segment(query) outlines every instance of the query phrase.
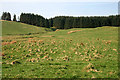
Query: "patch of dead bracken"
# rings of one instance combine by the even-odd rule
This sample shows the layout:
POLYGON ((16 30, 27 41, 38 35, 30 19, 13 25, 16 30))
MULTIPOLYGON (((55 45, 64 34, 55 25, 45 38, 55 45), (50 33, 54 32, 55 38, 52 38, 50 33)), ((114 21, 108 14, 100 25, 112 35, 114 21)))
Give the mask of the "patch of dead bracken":
POLYGON ((57 28, 55 32, 60 30, 58 29, 57 28))
POLYGON ((56 37, 53 35, 47 35, 45 36, 40 36, 43 37, 56 37))
POLYGON ((2 42, 2 45, 7 45, 16 43, 18 41, 13 41, 9 42, 2 42))
POLYGON ((66 34, 69 34, 80 31, 82 30, 76 30, 74 31, 70 31, 66 34))
POLYGON ((44 41, 42 40, 37 41, 41 43, 44 41))

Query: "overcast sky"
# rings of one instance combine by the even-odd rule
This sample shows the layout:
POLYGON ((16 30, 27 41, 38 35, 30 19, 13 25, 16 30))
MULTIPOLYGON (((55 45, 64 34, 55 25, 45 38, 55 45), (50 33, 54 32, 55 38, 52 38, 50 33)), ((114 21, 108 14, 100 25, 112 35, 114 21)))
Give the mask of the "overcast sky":
POLYGON ((27 13, 33 13, 41 15, 45 17, 46 18, 50 18, 56 16, 103 16, 114 15, 118 14, 118 1, 120 0, 83 0, 85 1, 81 0, 0 0, 0 14, 1 16, 2 12, 10 12, 12 15, 13 17, 13 14, 16 14, 18 17, 22 12, 27 13))

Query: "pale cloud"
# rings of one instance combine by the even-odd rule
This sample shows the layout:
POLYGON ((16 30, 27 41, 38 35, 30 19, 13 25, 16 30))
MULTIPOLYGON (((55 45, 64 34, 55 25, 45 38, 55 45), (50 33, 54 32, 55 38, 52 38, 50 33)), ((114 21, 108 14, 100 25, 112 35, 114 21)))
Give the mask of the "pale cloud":
POLYGON ((0 0, 0 2, 119 2, 119 0, 0 0))

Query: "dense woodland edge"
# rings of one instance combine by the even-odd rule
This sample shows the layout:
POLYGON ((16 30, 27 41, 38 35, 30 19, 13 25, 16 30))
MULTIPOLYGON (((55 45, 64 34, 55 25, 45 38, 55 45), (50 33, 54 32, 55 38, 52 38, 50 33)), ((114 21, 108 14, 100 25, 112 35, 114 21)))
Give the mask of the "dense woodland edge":
POLYGON ((53 18, 48 19, 43 17, 43 16, 37 14, 29 13, 21 13, 20 17, 19 17, 17 21, 16 16, 14 13, 13 20, 11 20, 11 14, 8 12, 3 12, 2 17, 1 15, 1 20, 15 21, 24 23, 37 26, 40 27, 45 27, 47 28, 54 27, 58 29, 63 29, 78 28, 93 28, 105 26, 120 26, 120 15, 103 16, 99 16, 85 17, 84 16, 80 17, 66 16, 57 16, 53 18))

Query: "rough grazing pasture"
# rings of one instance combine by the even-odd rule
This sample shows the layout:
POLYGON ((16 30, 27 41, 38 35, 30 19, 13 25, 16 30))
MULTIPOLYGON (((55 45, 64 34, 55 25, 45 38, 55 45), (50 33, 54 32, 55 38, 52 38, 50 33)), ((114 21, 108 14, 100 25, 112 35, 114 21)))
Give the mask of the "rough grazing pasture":
MULTIPOLYGON (((4 33, 2 40, 2 76, 4 78, 118 78, 118 51, 117 53, 118 45, 118 27, 108 27, 88 28, 78 28, 65 30, 51 31, 52 30, 47 31, 42 28, 38 28, 40 29, 38 30, 43 29, 44 33, 38 32, 38 34, 31 34, 28 35, 26 34, 28 31, 22 33, 27 35, 20 35, 19 34, 20 33, 14 34, 14 28, 13 31, 9 32, 6 31, 7 27, 12 27, 9 25, 16 27, 16 28, 21 25, 21 23, 9 22, 5 21, 4 23, 3 21, 3 35, 4 33), (8 33, 12 35, 7 35, 8 33), (14 26, 14 24, 18 24, 16 25, 14 26)), ((30 26, 25 28, 29 29, 33 27, 25 24, 23 25, 22 25, 20 29, 21 30, 20 34, 21 34, 22 30, 21 28, 25 27, 26 26, 30 26)), ((33 31, 33 33, 37 32, 33 31)))

